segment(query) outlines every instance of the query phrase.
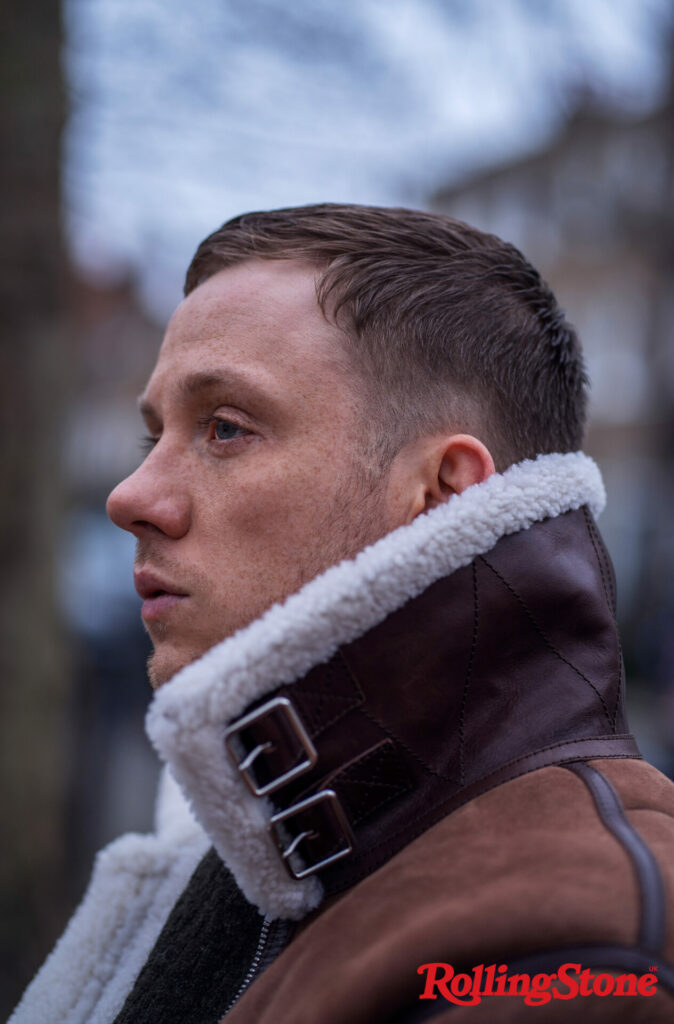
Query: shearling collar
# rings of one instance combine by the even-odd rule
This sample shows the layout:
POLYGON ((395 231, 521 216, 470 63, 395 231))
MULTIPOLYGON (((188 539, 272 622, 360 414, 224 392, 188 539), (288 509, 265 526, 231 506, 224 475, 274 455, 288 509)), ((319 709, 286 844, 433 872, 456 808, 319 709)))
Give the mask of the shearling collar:
POLYGON ((274 807, 268 799, 252 796, 226 752, 223 740, 225 729, 249 707, 285 684, 288 689, 316 666, 329 661, 338 650, 367 633, 435 583, 490 551, 502 538, 586 505, 597 516, 606 500, 597 465, 581 453, 547 455, 522 462, 472 488, 373 544, 352 560, 332 567, 285 601, 181 671, 156 693, 146 721, 149 736, 181 787, 194 812, 246 895, 266 915, 299 918, 317 906, 323 897, 323 887, 315 875, 301 880, 290 880, 267 830, 274 807))

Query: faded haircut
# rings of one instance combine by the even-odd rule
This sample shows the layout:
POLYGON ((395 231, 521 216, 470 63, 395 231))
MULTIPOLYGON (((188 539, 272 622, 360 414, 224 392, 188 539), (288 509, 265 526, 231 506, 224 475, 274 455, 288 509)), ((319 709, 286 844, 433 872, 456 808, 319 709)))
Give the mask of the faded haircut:
POLYGON ((488 447, 500 472, 512 463, 544 453, 574 451, 582 446, 587 402, 587 379, 578 337, 538 272, 513 245, 448 216, 406 209, 337 204, 332 203, 243 214, 230 220, 200 243, 186 274, 185 294, 222 269, 249 259, 290 259, 311 263, 317 270, 317 299, 324 315, 343 330, 346 350, 365 382, 369 417, 381 452, 387 460, 406 443, 424 434, 448 429, 474 434, 488 447))

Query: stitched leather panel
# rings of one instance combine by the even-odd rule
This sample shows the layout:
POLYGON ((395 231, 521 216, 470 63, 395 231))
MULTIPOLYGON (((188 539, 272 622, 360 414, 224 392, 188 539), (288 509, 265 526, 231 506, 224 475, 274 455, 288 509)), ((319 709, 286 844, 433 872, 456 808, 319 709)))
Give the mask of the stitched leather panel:
POLYGON ((432 802, 429 790, 426 790, 426 804, 422 804, 418 790, 414 792, 414 805, 419 809, 415 815, 406 820, 401 814, 395 816, 402 823, 396 830, 389 821, 384 843, 368 846, 361 842, 358 856, 346 860, 323 872, 321 877, 327 892, 334 893, 350 886, 379 867, 397 851, 445 816, 476 797, 508 781, 544 767, 563 764, 583 758, 637 758, 641 756, 633 737, 629 734, 619 737, 607 737, 555 745, 514 760, 470 785, 432 802))
POLYGON ((338 651, 329 661, 311 670, 302 680, 302 687, 298 690, 295 685, 282 688, 278 691, 280 695, 291 697, 295 706, 311 736, 315 738, 365 702, 365 697, 357 681, 349 671, 338 651))
POLYGON ((341 795, 357 840, 352 854, 320 872, 328 894, 338 892, 368 874, 441 817, 489 788, 539 767, 587 758, 640 756, 628 732, 622 707, 623 669, 614 611, 615 593, 609 559, 588 509, 579 509, 501 539, 489 553, 435 584, 301 679, 274 692, 290 698, 319 752, 317 766, 270 795, 276 810, 282 810, 330 785, 341 795))
POLYGON ((353 825, 357 825, 371 815, 385 807, 388 803, 409 792, 413 787, 413 779, 400 752, 392 741, 387 740, 357 760, 348 765, 334 776, 326 780, 326 784, 336 791, 353 825))

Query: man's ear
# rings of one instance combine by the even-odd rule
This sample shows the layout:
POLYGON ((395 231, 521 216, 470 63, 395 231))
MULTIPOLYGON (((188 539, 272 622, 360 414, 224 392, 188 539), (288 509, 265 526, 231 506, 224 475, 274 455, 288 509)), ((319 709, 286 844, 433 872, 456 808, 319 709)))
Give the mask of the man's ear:
POLYGON ((468 487, 484 481, 495 472, 495 465, 490 452, 482 442, 472 435, 458 434, 443 439, 434 452, 427 483, 424 512, 446 501, 454 494, 460 494, 468 487))
POLYGON ((388 491, 388 506, 389 530, 412 522, 417 516, 447 501, 452 495, 460 493, 473 484, 482 482, 495 472, 494 460, 486 446, 474 436, 465 434, 437 434, 419 438, 405 446, 395 457, 390 473, 388 491))

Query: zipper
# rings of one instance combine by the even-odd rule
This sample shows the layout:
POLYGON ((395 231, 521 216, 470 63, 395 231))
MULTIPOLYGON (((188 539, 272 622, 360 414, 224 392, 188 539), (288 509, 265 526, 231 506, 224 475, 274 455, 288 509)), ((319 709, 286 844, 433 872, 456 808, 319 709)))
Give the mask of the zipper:
POLYGON ((227 1015, 250 985, 255 978, 261 965, 264 949, 266 945, 273 920, 271 917, 265 916, 262 925, 256 949, 248 971, 238 990, 227 1007, 223 1016, 227 1015))

